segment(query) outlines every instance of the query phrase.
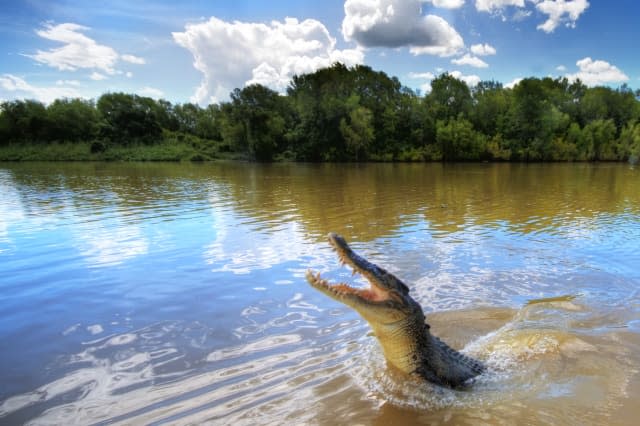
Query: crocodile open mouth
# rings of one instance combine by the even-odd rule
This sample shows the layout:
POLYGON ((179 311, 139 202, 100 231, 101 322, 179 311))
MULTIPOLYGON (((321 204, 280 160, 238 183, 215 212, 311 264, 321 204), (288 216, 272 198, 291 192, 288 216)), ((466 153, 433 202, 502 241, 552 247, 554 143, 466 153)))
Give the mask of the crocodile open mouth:
POLYGON ((350 248, 342 237, 332 232, 328 237, 330 243, 337 254, 341 264, 350 266, 354 275, 359 274, 366 278, 369 286, 361 288, 352 286, 346 283, 339 283, 331 284, 320 276, 320 273, 314 273, 309 270, 306 274, 307 281, 314 287, 319 290, 336 299, 341 299, 347 297, 356 297, 362 300, 370 303, 383 302, 391 299, 389 289, 380 282, 379 277, 381 273, 387 272, 370 263, 358 255, 350 248))
POLYGON ((390 299, 389 292, 372 284, 367 288, 360 288, 351 286, 346 283, 340 283, 332 284, 321 277, 319 273, 314 274, 313 272, 307 270, 306 279, 311 285, 317 289, 337 299, 350 296, 354 296, 368 302, 382 302, 390 299))

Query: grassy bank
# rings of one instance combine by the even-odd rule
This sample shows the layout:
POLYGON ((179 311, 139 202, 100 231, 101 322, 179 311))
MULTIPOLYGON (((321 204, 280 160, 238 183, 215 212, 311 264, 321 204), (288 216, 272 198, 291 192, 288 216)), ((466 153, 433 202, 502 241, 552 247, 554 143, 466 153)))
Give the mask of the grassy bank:
POLYGON ((86 142, 28 143, 12 144, 0 147, 0 161, 206 161, 218 159, 243 159, 242 155, 230 152, 217 141, 211 141, 189 136, 165 134, 164 138, 160 141, 149 144, 141 143, 135 143, 124 145, 106 144, 100 141, 86 142))
POLYGON ((107 147, 97 152, 92 152, 92 143, 81 143, 28 144, 13 145, 0 147, 0 161, 179 161, 197 159, 205 160, 209 158, 200 155, 191 147, 185 144, 177 145, 164 143, 153 145, 119 146, 107 147))

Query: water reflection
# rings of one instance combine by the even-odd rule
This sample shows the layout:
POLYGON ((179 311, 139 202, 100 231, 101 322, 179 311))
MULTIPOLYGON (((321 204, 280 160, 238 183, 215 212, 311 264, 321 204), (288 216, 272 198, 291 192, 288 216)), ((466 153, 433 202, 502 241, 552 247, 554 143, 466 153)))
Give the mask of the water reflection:
POLYGON ((6 190, 17 189, 31 216, 48 216, 63 207, 53 194, 62 193, 80 211, 107 205, 114 206, 117 211, 142 219, 163 217, 168 220, 179 214, 171 205, 186 201, 207 201, 212 213, 232 206, 238 213, 236 219, 253 226, 253 230, 269 232, 293 221, 300 221, 307 236, 322 239, 328 229, 334 229, 354 240, 369 241, 386 236, 395 230, 425 225, 437 236, 474 226, 506 225, 516 233, 555 232, 566 223, 573 231, 575 222, 583 221, 587 227, 596 222, 601 215, 638 214, 640 195, 635 189, 640 182, 638 171, 625 165, 555 164, 521 165, 502 164, 480 165, 405 164, 333 165, 251 165, 230 163, 211 165, 129 165, 80 164, 49 166, 44 172, 41 165, 6 166, 2 180, 6 190), (19 173, 11 172, 18 166, 19 173))
MULTIPOLYGON (((243 213, 216 198, 211 199, 215 238, 205 249, 204 254, 205 262, 212 266, 212 272, 230 272, 236 274, 247 274, 258 269, 268 269, 275 265, 313 255, 314 247, 309 244, 303 228, 294 215, 280 221, 265 222, 253 217, 243 217, 243 213), (252 238, 245 238, 250 234, 252 238)), ((220 193, 218 188, 212 194, 220 193)))
POLYGON ((19 194, 15 187, 10 180, 10 173, 0 169, 0 191, 3 201, 0 205, 0 253, 8 250, 11 243, 10 234, 10 228, 21 221, 24 217, 22 205, 20 201, 19 194))
POLYGON ((404 165, 98 164, 12 164, 0 166, 0 286, 5 296, 0 302, 0 383, 0 424, 122 423, 343 424, 504 424, 534 419, 540 423, 633 424, 639 412, 634 402, 640 394, 640 300, 639 281, 640 199, 638 170, 624 165, 404 165), (359 252, 403 278, 427 313, 434 332, 455 346, 484 360, 491 369, 470 392, 444 390, 410 381, 387 368, 374 336, 356 313, 307 287, 302 276, 307 268, 322 271, 330 280, 353 280, 348 270, 341 268, 325 241, 327 231, 341 232, 359 252))
MULTIPOLYGON (((107 211, 93 212, 99 217, 91 222, 81 222, 73 228, 74 238, 80 252, 91 266, 113 266, 135 257, 146 254, 149 248, 149 243, 146 239, 139 225, 127 221, 127 212, 105 210, 107 211)), ((71 210, 67 214, 74 215, 71 210)))
POLYGON ((514 232, 552 231, 560 224, 581 218, 590 218, 606 212, 619 213, 628 208, 637 213, 639 197, 633 186, 638 185, 638 173, 624 166, 556 165, 433 165, 365 165, 346 167, 339 165, 323 165, 304 167, 278 165, 258 167, 247 173, 230 166, 222 171, 221 177, 233 182, 231 190, 239 208, 248 212, 254 220, 268 223, 287 211, 291 204, 295 205, 308 232, 317 236, 325 235, 325 229, 335 229, 358 240, 367 241, 384 236, 390 231, 405 226, 405 220, 421 215, 436 234, 454 232, 472 224, 482 225, 502 222, 514 226, 514 232))

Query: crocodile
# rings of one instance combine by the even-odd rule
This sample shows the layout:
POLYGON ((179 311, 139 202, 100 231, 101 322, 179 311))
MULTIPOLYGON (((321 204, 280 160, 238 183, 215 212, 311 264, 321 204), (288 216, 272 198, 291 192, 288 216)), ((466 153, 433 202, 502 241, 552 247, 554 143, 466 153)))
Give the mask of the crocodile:
POLYGON ((485 368, 482 363, 453 349, 430 332, 430 325, 426 323, 425 316, 421 307, 409 294, 409 287, 394 275, 357 254, 351 249, 343 237, 335 233, 330 233, 327 238, 339 257, 341 263, 349 265, 353 270, 353 274, 361 274, 371 285, 367 288, 357 288, 345 283, 331 284, 317 273, 308 270, 305 277, 311 286, 332 298, 356 310, 369 324, 383 349, 384 356, 388 364, 403 372, 441 386, 456 388, 466 387, 473 382, 473 378, 484 372, 485 368))

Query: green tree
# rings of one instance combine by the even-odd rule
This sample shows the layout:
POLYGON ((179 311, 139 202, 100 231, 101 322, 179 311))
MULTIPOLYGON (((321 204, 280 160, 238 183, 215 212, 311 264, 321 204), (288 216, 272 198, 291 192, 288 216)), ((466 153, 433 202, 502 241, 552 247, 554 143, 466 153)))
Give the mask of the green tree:
POLYGON ((223 109, 227 116, 224 124, 228 127, 223 131, 227 141, 234 146, 246 151, 258 161, 271 161, 273 157, 283 146, 286 127, 285 116, 286 103, 278 93, 262 85, 254 84, 241 89, 236 89, 231 94, 231 103, 223 109))
POLYGON ((470 121, 462 118, 458 118, 445 122, 441 120, 437 122, 436 139, 445 161, 466 160, 478 160, 487 158, 487 142, 485 136, 475 131, 470 121))
POLYGON ((168 101, 162 99, 157 101, 153 105, 154 113, 157 120, 158 124, 161 128, 166 129, 172 131, 179 131, 179 123, 175 111, 175 107, 168 101))
POLYGON ((156 116, 153 99, 122 93, 109 93, 101 96, 97 103, 97 108, 100 114, 102 121, 100 132, 102 136, 108 138, 113 142, 124 144, 140 141, 148 143, 156 141, 161 135, 161 128, 156 116))
POLYGON ((636 164, 640 161, 640 123, 631 121, 623 129, 621 133, 620 140, 621 159, 628 159, 629 163, 636 164))
POLYGON ((613 119, 618 133, 630 121, 640 118, 640 106, 633 92, 624 86, 617 91, 607 87, 596 87, 588 89, 581 101, 580 106, 580 119, 583 125, 585 125, 592 121, 599 120, 613 119))
MULTIPOLYGON (((358 151, 358 155, 380 158, 392 157, 397 154, 402 144, 407 144, 410 139, 415 139, 410 124, 415 121, 416 116, 412 109, 416 100, 415 94, 402 86, 397 78, 391 78, 382 72, 375 72, 369 67, 361 65, 351 68, 338 63, 310 74, 294 76, 287 93, 295 112, 294 125, 289 134, 293 149, 298 152, 301 159, 314 161, 321 160, 344 160, 352 158, 355 154, 346 137, 349 132, 342 131, 351 123, 351 115, 355 107, 351 100, 356 98, 358 106, 370 111, 371 117, 370 124, 373 129, 373 139, 358 151)), ((360 111, 361 116, 369 115, 360 111)))
POLYGON ((493 160, 503 161, 507 161, 511 159, 511 152, 509 148, 508 149, 509 144, 503 139, 502 134, 498 133, 487 140, 486 148, 488 157, 493 160))
POLYGON ((32 100, 16 100, 4 102, 0 105, 0 109, 2 113, 0 117, 0 130, 2 137, 0 144, 8 144, 12 142, 45 142, 48 138, 48 126, 46 110, 45 106, 40 102, 32 100))
POLYGON ((354 154, 356 162, 358 161, 361 154, 365 152, 369 144, 374 140, 373 115, 371 111, 365 107, 357 106, 349 113, 348 119, 342 118, 340 125, 340 130, 350 151, 354 154))
POLYGON ((93 139, 97 134, 99 123, 99 116, 93 102, 80 99, 58 99, 47 107, 48 129, 49 140, 78 142, 76 141, 87 141, 93 139))
POLYGON ((215 104, 212 104, 201 110, 198 115, 195 127, 195 134, 200 137, 212 140, 222 140, 221 131, 221 110, 219 106, 215 104))
POLYGON ((181 105, 177 105, 173 108, 173 112, 177 125, 177 130, 184 133, 195 134, 201 109, 197 104, 190 103, 186 103, 181 105))
POLYGON ((347 156, 345 142, 340 130, 340 124, 343 118, 347 117, 349 109, 345 101, 355 94, 350 70, 342 64, 334 64, 332 67, 321 69, 313 73, 294 76, 287 93, 296 112, 295 124, 289 135, 292 145, 299 158, 306 161, 335 160, 345 160, 347 156))
POLYGON ((470 89, 464 81, 458 79, 447 73, 444 73, 432 80, 431 85, 432 91, 424 98, 431 113, 436 120, 447 120, 461 116, 464 118, 468 117, 473 104, 470 89))
POLYGON ((616 154, 613 144, 616 139, 616 129, 613 119, 603 120, 605 119, 598 119, 587 124, 582 130, 582 136, 581 143, 578 147, 579 154, 586 160, 615 160, 616 154))
POLYGON ((552 131, 546 124, 549 119, 548 113, 551 106, 546 96, 546 91, 542 80, 535 78, 529 78, 521 81, 513 88, 513 103, 510 112, 510 124, 508 133, 513 143, 512 152, 516 159, 526 161, 543 159, 543 152, 551 141, 552 131))
POLYGON ((493 136, 499 133, 504 133, 505 129, 505 118, 510 106, 510 92, 503 89, 500 83, 493 81, 482 81, 473 89, 473 98, 474 106, 471 113, 471 120, 477 130, 488 136, 493 136))

